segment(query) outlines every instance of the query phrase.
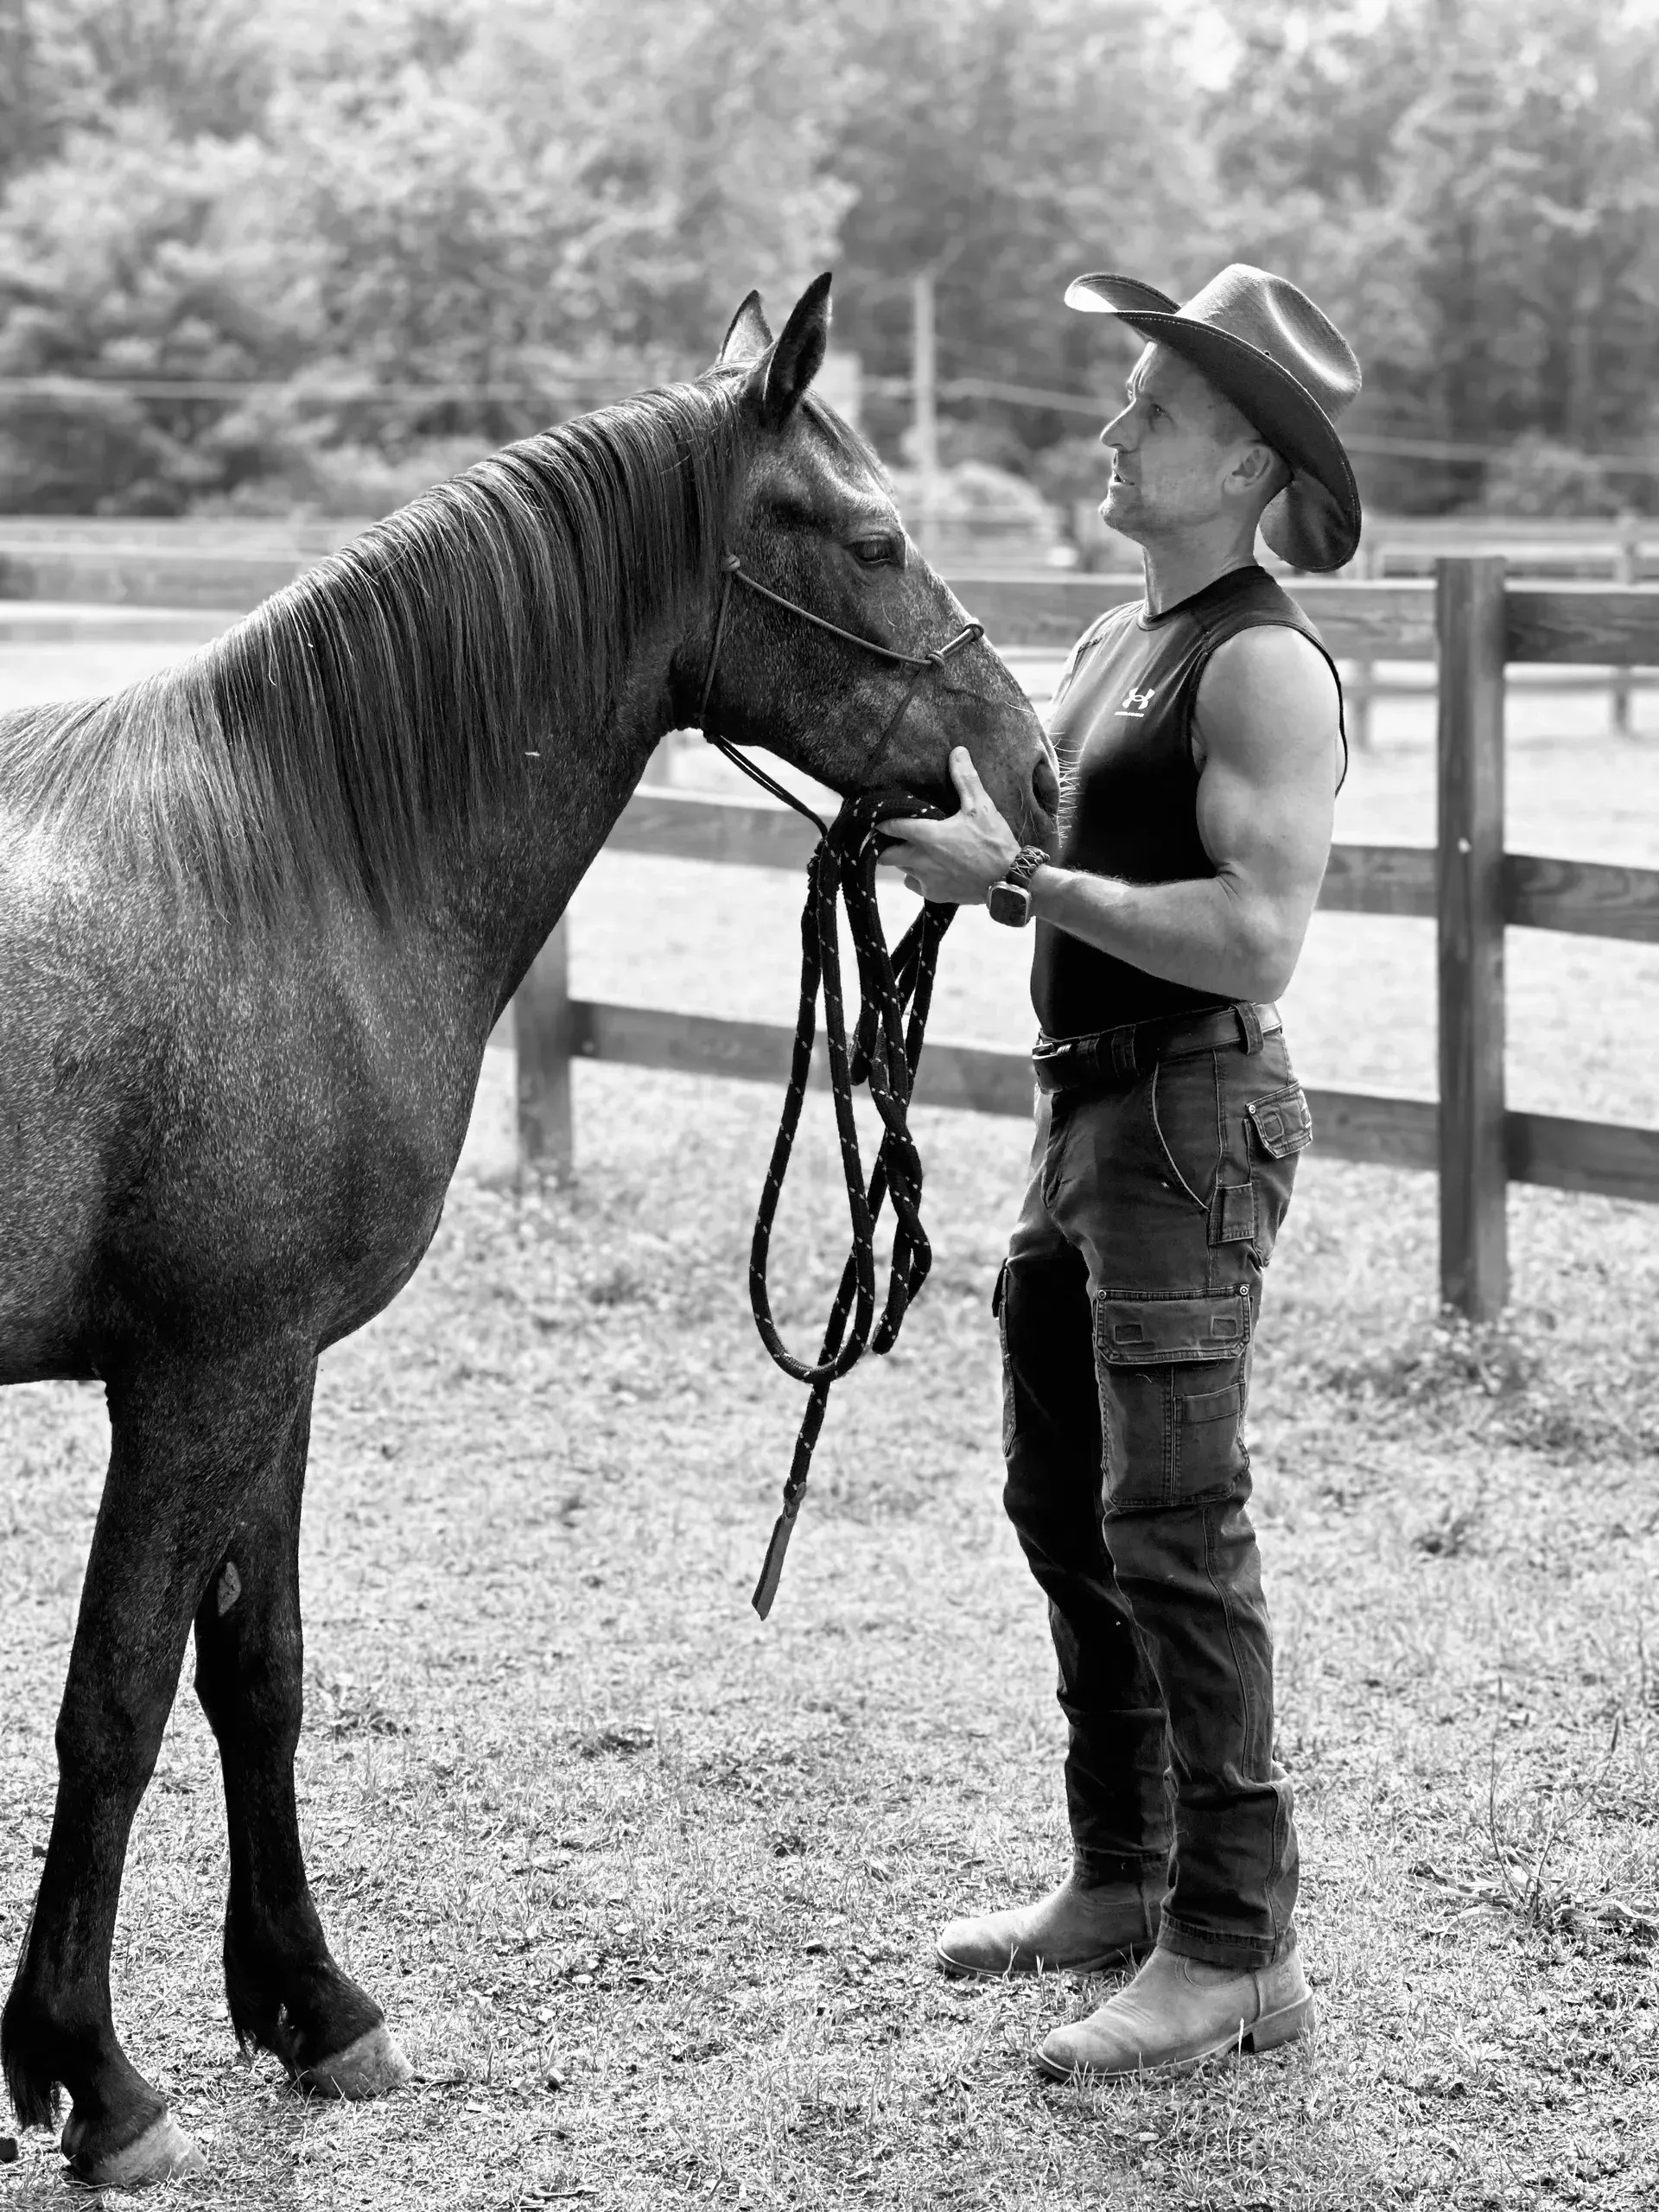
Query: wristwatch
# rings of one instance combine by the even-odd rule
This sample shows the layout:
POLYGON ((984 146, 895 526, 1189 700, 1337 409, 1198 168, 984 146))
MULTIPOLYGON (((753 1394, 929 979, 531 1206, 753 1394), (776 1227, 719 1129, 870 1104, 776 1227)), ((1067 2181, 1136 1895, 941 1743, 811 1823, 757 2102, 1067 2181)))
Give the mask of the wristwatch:
POLYGON ((1050 855, 1043 848, 1029 845, 1020 848, 1008 867, 1004 878, 990 887, 986 904, 993 920, 1012 927, 1023 927, 1031 918, 1029 885, 1037 869, 1050 863, 1050 855))

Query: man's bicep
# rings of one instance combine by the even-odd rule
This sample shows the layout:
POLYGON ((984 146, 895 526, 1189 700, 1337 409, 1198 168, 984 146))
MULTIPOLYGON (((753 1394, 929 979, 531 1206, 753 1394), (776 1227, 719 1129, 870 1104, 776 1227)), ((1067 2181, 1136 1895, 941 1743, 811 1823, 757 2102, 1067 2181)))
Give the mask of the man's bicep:
POLYGON ((1335 677, 1319 651, 1294 631, 1277 629, 1247 632, 1217 651, 1199 691, 1198 713, 1203 761, 1198 791, 1198 825, 1205 850, 1219 871, 1237 874, 1269 895, 1314 896, 1328 855, 1334 811, 1334 766, 1339 745, 1339 708, 1335 677))
POLYGON ((1308 779, 1262 768, 1258 761, 1239 761, 1219 750, 1211 753, 1200 779, 1198 794, 1198 827, 1204 848, 1218 873, 1261 894, 1312 904, 1326 864, 1332 826, 1332 797, 1328 788, 1308 779))

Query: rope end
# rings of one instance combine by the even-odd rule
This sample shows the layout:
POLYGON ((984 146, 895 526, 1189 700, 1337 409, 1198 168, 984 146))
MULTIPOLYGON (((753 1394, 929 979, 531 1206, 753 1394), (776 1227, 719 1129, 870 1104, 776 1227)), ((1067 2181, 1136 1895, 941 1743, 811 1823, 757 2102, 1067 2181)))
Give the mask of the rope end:
POLYGON ((798 1503, 786 1503, 775 1522, 760 1573, 751 1599, 753 1610, 763 1622, 768 1618, 781 1580, 785 1555, 798 1510, 798 1503))

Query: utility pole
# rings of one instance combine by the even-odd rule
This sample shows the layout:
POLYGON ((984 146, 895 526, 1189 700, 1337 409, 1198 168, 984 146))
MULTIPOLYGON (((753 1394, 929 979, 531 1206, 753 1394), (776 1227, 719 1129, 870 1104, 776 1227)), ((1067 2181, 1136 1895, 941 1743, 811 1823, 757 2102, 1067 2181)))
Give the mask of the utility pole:
POLYGON ((933 538, 931 510, 939 467, 938 433, 934 272, 931 266, 912 278, 912 433, 916 464, 921 478, 921 499, 915 517, 917 542, 925 556, 931 557, 933 538))

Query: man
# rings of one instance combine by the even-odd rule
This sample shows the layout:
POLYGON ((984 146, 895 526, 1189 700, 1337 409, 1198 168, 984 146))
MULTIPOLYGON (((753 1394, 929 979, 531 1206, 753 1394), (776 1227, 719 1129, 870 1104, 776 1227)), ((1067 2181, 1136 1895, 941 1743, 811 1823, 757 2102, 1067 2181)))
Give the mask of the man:
POLYGON ((1360 499, 1333 421, 1359 388, 1358 364, 1335 327, 1295 286, 1235 264, 1182 307, 1145 284, 1109 274, 1078 278, 1066 303, 1116 315, 1148 340, 1103 439, 1112 461, 1103 517, 1143 549, 1145 601, 1111 610, 1078 642, 1051 723, 1064 774, 1058 859, 1018 846, 960 751, 951 760, 962 810, 946 821, 893 823, 888 861, 931 899, 987 902, 999 920, 1033 919, 1039 1108, 1029 1188, 995 1296, 1003 1338, 1006 1506, 1048 1605, 1070 1735, 1065 1777, 1074 1863, 1065 1882, 1033 1905, 950 1923, 937 1947, 947 1970, 982 1975, 1144 1964, 1098 2011, 1049 2035, 1036 2060, 1051 2075, 1113 2078, 1287 2042, 1313 2025, 1293 1921, 1298 1866, 1290 1784, 1273 1757, 1272 1660, 1241 1429, 1263 1275, 1311 1128, 1272 1000, 1289 983, 1325 868, 1344 748, 1338 677, 1301 611, 1254 559, 1255 534, 1299 569, 1339 567, 1359 541, 1360 499))

